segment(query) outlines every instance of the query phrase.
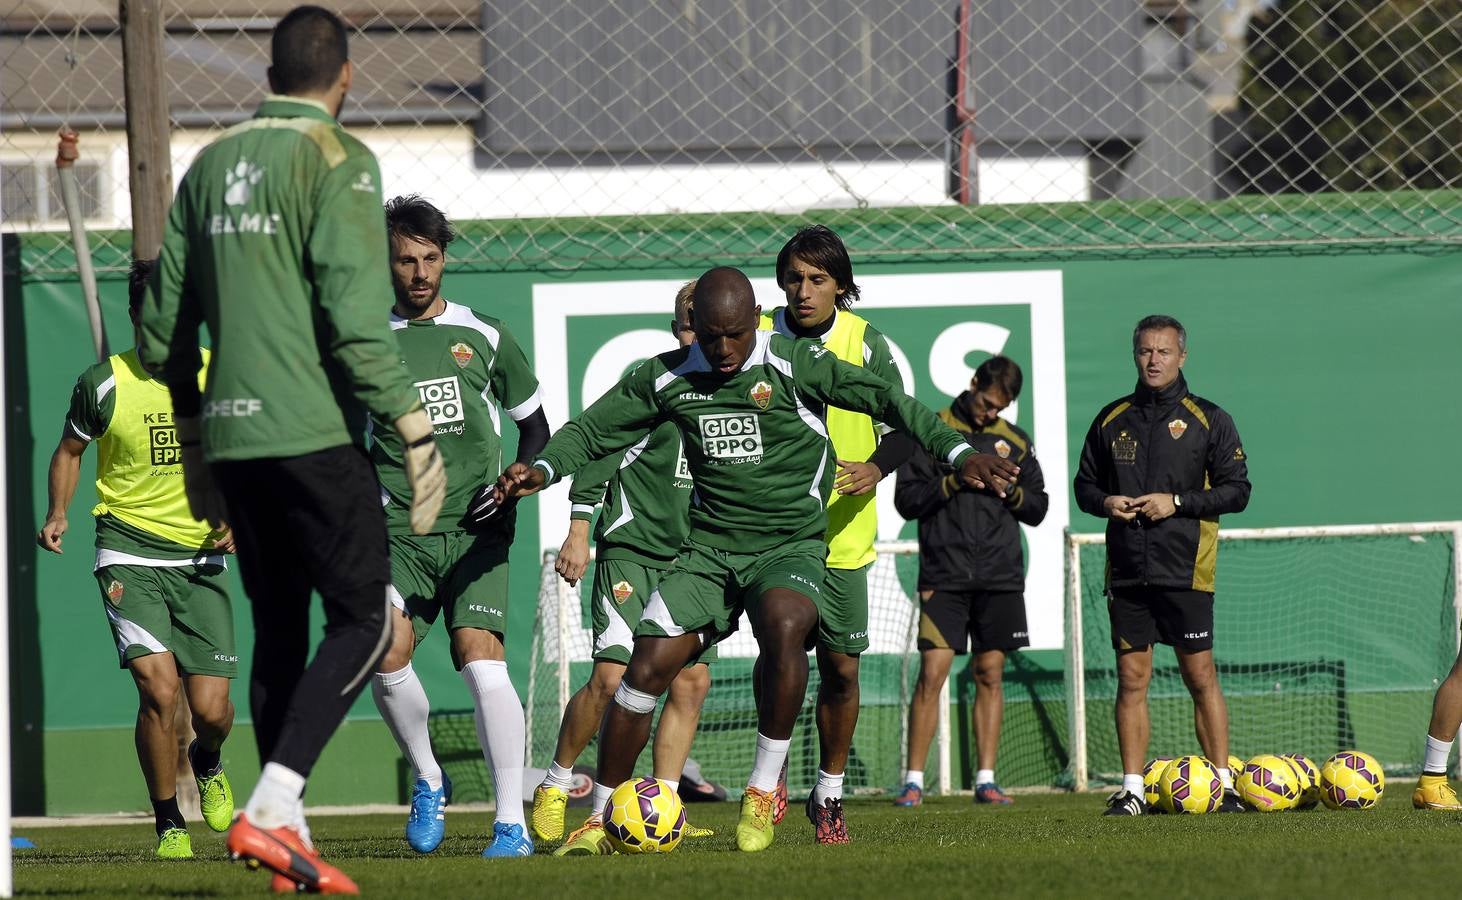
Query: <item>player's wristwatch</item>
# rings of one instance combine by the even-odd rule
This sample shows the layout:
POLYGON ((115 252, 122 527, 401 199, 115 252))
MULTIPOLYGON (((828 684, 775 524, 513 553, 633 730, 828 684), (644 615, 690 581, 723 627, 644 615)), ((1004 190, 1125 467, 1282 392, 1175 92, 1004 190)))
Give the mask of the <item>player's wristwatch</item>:
POLYGON ((1181 495, 1176 493, 1175 492, 1172 496, 1173 503, 1175 510, 1182 507, 1181 495))

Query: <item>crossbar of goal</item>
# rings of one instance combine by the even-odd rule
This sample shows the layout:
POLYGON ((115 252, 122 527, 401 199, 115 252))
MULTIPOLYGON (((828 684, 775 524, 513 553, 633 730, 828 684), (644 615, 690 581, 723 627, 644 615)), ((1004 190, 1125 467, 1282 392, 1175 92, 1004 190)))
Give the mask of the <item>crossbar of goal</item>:
MULTIPOLYGON (((1080 791, 1089 788, 1089 764, 1086 731, 1087 706, 1084 674, 1086 665, 1083 642, 1080 554, 1081 547, 1106 544, 1105 533, 1073 533, 1068 528, 1066 532, 1065 649, 1069 732, 1073 789, 1080 791)), ((1453 605, 1457 623, 1462 621, 1462 551, 1462 521, 1394 523, 1219 529, 1219 542, 1238 540, 1274 540, 1363 536, 1403 536, 1447 533, 1452 535, 1454 551, 1452 561, 1453 605)), ((1458 648, 1462 651, 1462 632, 1458 632, 1458 648)))

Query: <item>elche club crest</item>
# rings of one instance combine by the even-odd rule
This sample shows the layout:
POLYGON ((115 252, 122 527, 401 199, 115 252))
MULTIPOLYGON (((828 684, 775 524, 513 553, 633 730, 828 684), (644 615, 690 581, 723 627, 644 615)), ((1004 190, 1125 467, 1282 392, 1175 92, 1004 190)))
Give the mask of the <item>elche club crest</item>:
POLYGON ((768 408, 773 396, 773 389, 769 382, 764 380, 760 380, 753 385, 749 393, 750 398, 759 409, 764 410, 768 408))
POLYGON ((621 605, 631 597, 634 591, 633 586, 626 580, 620 580, 612 585, 612 591, 613 597, 617 605, 621 605))
POLYGON ((120 581, 113 579, 105 590, 109 601, 115 606, 119 606, 124 593, 124 587, 120 581))
POLYGON ((1171 436, 1175 440, 1180 439, 1188 428, 1187 422, 1182 419, 1176 419, 1168 422, 1167 427, 1171 436))
POLYGON ((1010 444, 1005 439, 998 439, 994 445, 994 449, 997 455, 1003 459, 1009 458, 1012 449, 1010 444))
POLYGON ((475 355, 474 351, 469 345, 464 342, 457 342, 450 347, 450 352, 459 368, 464 368, 471 362, 475 355))

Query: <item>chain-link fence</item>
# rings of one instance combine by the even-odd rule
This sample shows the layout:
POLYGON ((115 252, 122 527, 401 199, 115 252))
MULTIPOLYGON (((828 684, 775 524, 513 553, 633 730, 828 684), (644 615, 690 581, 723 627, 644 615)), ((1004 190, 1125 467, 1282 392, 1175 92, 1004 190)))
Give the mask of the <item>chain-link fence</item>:
MULTIPOLYGON (((647 266, 766 260, 782 244, 790 224, 816 219, 835 225, 858 257, 956 259, 1174 252, 1342 251, 1396 242, 1462 247, 1462 4, 1454 0, 1034 0, 617 0, 588 4, 567 0, 341 0, 333 6, 350 22, 357 81, 342 118, 380 157, 387 194, 420 192, 467 226, 455 260, 482 269, 562 269, 630 261, 647 266)), ((65 122, 82 133, 84 214, 98 230, 129 226, 121 34, 115 6, 96 0, 0 0, 9 6, 0 35, 0 161, 6 229, 56 229, 64 223, 51 165, 56 128, 65 122)), ((164 0, 174 178, 219 130, 248 116, 264 92, 270 26, 292 1, 164 0)))

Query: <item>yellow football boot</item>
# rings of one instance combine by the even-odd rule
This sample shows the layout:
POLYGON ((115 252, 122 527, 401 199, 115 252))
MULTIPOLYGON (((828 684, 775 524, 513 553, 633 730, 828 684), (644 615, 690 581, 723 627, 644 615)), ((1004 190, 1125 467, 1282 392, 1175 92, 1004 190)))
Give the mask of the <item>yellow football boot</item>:
POLYGON ((755 852, 763 850, 772 844, 774 833, 773 819, 775 800, 774 791, 763 791, 748 786, 742 798, 740 817, 736 829, 736 839, 738 848, 745 852, 755 852))
POLYGON ((551 786, 539 785, 534 792, 530 821, 534 839, 541 841, 558 841, 564 834, 567 792, 559 788, 551 786))
POLYGON ((1445 775, 1424 775, 1420 777, 1412 795, 1413 806, 1418 809, 1445 810, 1462 810, 1462 803, 1445 775))
POLYGON ((194 858, 189 833, 184 829, 175 827, 166 829, 159 837, 159 841, 156 851, 157 857, 164 859, 177 860, 194 858))
POLYGON ((553 852, 553 856, 582 856, 611 855, 613 851, 602 823, 596 818, 590 817, 585 824, 570 834, 564 844, 553 852))

